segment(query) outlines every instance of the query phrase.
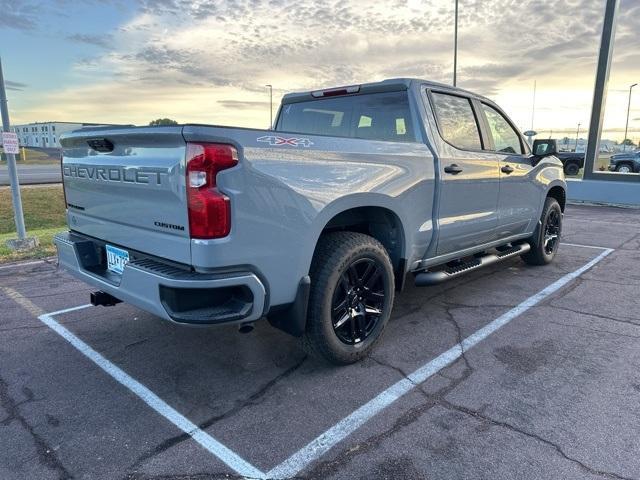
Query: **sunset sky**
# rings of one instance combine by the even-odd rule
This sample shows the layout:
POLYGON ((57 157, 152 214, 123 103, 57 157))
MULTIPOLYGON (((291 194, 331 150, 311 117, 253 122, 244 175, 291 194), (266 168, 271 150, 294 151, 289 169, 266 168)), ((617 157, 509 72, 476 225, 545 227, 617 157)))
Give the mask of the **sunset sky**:
MULTIPOLYGON (((16 1, 0 0, 0 47, 7 83, 11 115, 14 124, 36 121, 71 121, 144 124, 157 117, 169 117, 178 121, 267 127, 269 119, 267 84, 273 84, 275 104, 284 92, 367 82, 393 77, 419 77, 447 83, 452 82, 453 0, 328 1, 242 0, 158 0, 16 1)), ((524 131, 531 126, 533 82, 537 82, 534 128, 540 132, 552 129, 559 135, 574 135, 578 122, 588 125, 604 0, 460 1, 459 85, 497 100, 524 131)), ((616 40, 605 121, 605 138, 622 140, 629 85, 640 81, 640 1, 621 0, 616 40)), ((629 137, 640 140, 640 86, 633 92, 629 137)))

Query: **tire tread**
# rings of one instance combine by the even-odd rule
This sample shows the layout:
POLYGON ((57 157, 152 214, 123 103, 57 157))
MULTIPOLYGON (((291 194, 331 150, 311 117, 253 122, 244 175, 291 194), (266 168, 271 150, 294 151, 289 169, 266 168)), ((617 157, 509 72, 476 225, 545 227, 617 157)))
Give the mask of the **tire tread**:
MULTIPOLYGON (((355 351, 349 354, 338 352, 332 347, 322 330, 322 309, 318 307, 324 302, 326 297, 331 275, 337 270, 342 270, 351 261, 351 257, 359 250, 368 248, 376 251, 386 258, 390 268, 391 263, 386 250, 381 243, 372 237, 361 233, 346 231, 323 234, 318 243, 310 268, 311 287, 307 320, 307 327, 302 338, 303 349, 309 354, 315 357, 323 358, 335 364, 348 364, 359 360, 366 355, 380 339, 386 325, 386 320, 374 340, 367 347, 365 351, 355 351)), ((391 281, 393 286, 393 272, 391 268, 391 281)), ((393 287, 390 294, 393 296, 393 287)), ((389 301, 393 302, 393 297, 389 301)))

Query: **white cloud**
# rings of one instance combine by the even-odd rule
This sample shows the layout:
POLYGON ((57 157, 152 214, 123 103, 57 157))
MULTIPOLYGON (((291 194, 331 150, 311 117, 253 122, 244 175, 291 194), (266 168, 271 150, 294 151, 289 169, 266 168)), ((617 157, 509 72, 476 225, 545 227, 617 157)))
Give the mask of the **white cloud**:
MULTIPOLYGON (((245 126, 263 126, 268 110, 265 83, 274 84, 275 99, 283 92, 365 82, 400 76, 423 77, 442 82, 451 81, 453 2, 412 0, 375 2, 352 0, 331 0, 327 2, 279 0, 156 0, 142 3, 138 14, 108 37, 113 47, 101 58, 76 63, 75 78, 82 86, 65 86, 38 99, 29 111, 21 111, 19 117, 31 120, 54 118, 143 123, 159 116, 168 116, 183 122, 233 123, 245 126)), ((560 5, 554 0, 497 1, 461 2, 460 27, 459 85, 497 99, 524 129, 529 127, 533 78, 538 79, 538 121, 549 127, 558 122, 587 124, 603 5, 591 0, 576 0, 560 5), (556 106, 566 113, 558 120, 556 106)), ((626 14, 619 24, 619 42, 626 56, 619 82, 638 74, 637 52, 640 10, 631 0, 623 1, 626 14)))

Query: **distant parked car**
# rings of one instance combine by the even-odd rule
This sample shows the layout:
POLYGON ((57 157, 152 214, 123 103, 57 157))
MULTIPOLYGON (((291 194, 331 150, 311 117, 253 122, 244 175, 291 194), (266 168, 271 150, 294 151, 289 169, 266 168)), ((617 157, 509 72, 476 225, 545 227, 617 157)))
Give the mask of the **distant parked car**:
POLYGON ((624 173, 640 173, 640 149, 639 151, 615 154, 610 159, 609 170, 624 173))
MULTIPOLYGON (((563 152, 556 149, 555 156, 562 162, 565 175, 577 175, 580 169, 584 167, 584 162, 585 156, 584 152, 580 153, 572 152, 563 152)), ((533 152, 537 155, 542 155, 546 153, 546 149, 553 145, 557 148, 557 140, 553 139, 545 139, 541 140, 535 140, 533 146, 533 152)))

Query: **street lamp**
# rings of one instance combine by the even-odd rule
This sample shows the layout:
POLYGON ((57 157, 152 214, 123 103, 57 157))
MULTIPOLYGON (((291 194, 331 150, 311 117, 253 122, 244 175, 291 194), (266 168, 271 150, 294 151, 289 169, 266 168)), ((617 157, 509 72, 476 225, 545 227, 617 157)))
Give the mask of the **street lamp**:
POLYGON ((453 86, 456 87, 457 83, 457 61, 458 39, 458 0, 455 0, 455 8, 454 31, 454 53, 453 76, 453 86))
POLYGON ((626 143, 628 128, 629 116, 631 100, 631 95, 633 87, 637 86, 639 84, 637 83, 633 83, 629 88, 628 106, 626 119, 625 132, 623 140, 623 151, 626 151, 626 143))
POLYGON ((271 84, 264 85, 269 88, 269 95, 270 101, 269 99, 270 107, 270 118, 269 129, 273 129, 273 100, 272 102, 273 96, 273 88, 271 84))
POLYGON ((577 150, 579 134, 581 123, 578 123, 576 135, 576 139, 575 143, 574 152, 578 151, 577 150))

